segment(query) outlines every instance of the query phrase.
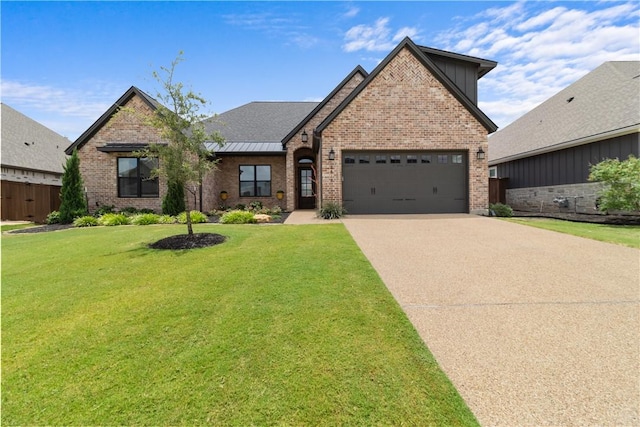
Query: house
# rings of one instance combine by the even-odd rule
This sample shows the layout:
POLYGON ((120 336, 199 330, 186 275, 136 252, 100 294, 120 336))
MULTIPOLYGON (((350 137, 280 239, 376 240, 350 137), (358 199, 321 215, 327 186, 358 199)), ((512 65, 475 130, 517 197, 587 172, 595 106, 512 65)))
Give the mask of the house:
POLYGON ((67 157, 64 150, 70 144, 69 140, 7 105, 2 102, 1 107, 1 192, 1 212, 2 220, 23 220, 43 223, 50 212, 59 208, 61 181, 67 157))
MULTIPOLYGON (((477 81, 496 66, 496 62, 417 45, 407 37, 369 74, 359 65, 320 103, 284 102, 252 102, 205 121, 207 130, 220 132, 227 142, 221 147, 211 145, 218 162, 217 169, 204 178, 201 191, 193 205, 204 212, 223 205, 232 206, 259 201, 268 206, 278 205, 288 210, 317 208, 329 201, 343 204, 350 213, 403 213, 484 212, 488 205, 487 135, 498 128, 477 106, 477 81)), ((78 148, 90 208, 105 205, 144 207, 159 210, 166 190, 164 183, 146 179, 154 160, 136 158, 132 153, 150 142, 161 141, 156 131, 145 126, 139 114, 115 114, 119 107, 125 106, 150 115, 158 104, 138 88, 132 87, 119 100, 67 149, 67 154, 78 148)))
POLYGON ((631 154, 638 157, 640 153, 640 61, 606 62, 511 124, 489 138, 489 163, 491 175, 506 182, 506 203, 516 210, 525 211, 595 213, 598 195, 602 185, 588 181, 590 166, 608 158, 626 159, 631 154))

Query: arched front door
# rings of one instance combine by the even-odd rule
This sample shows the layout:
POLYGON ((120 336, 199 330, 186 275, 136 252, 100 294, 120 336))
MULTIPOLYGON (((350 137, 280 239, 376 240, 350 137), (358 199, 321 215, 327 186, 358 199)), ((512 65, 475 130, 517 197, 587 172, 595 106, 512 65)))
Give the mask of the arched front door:
POLYGON ((297 174, 297 209, 316 209, 316 196, 315 173, 313 166, 313 160, 306 157, 300 159, 298 163, 297 174))

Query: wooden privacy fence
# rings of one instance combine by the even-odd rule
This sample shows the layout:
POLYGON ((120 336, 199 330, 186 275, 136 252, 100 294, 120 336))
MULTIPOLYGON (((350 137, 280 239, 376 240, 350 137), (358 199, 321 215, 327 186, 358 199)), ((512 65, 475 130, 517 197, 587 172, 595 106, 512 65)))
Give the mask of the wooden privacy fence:
POLYGON ((28 221, 32 221, 38 223, 44 223, 48 214, 52 211, 60 209, 60 191, 61 187, 57 186, 19 182, 1 181, 1 188, 0 198, 1 208, 1 220, 28 221))
POLYGON ((489 204, 501 203, 506 204, 506 191, 508 178, 489 178, 489 204))

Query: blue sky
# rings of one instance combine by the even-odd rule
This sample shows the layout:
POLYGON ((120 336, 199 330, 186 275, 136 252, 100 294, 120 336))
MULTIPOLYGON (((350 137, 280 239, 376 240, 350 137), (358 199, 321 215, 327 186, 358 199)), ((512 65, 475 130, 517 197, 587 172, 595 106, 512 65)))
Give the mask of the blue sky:
POLYGON ((370 71, 407 35, 418 44, 498 61, 498 67, 479 81, 479 107, 502 128, 607 60, 640 60, 640 3, 636 1, 511 2, 507 1, 339 2, 28 2, 1 1, 1 101, 74 141, 133 84, 153 96, 159 87, 151 76, 153 71, 170 64, 182 49, 185 60, 178 66, 175 77, 210 101, 209 111, 216 114, 252 101, 320 101, 358 64, 370 71))

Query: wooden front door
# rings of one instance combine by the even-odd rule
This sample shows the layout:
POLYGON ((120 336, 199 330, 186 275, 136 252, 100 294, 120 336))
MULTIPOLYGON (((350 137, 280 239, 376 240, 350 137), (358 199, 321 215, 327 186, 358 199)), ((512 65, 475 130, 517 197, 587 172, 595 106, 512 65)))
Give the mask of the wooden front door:
POLYGON ((298 198, 297 209, 316 209, 315 180, 312 167, 300 167, 298 170, 298 198))

